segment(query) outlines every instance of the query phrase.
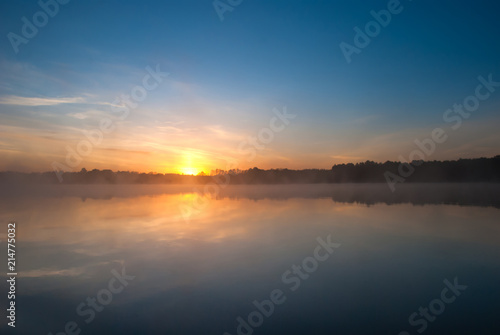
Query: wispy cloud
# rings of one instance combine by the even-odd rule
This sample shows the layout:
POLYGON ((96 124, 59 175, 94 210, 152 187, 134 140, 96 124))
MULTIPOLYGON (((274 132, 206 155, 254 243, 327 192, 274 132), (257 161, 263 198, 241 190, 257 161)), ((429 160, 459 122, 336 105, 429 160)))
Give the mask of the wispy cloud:
POLYGON ((34 278, 43 277, 66 276, 78 276, 84 273, 84 269, 82 268, 72 268, 68 269, 55 270, 45 269, 40 269, 28 271, 24 271, 21 275, 23 277, 27 277, 34 278))
POLYGON ((102 266, 106 266, 110 264, 116 263, 123 264, 123 260, 112 260, 108 261, 99 262, 78 267, 73 267, 65 269, 53 269, 47 268, 35 269, 21 272, 20 274, 21 277, 35 278, 46 277, 52 277, 69 276, 73 277, 88 273, 91 269, 95 269, 102 266))
POLYGON ((65 104, 84 103, 87 101, 82 97, 55 98, 45 98, 29 97, 15 96, 11 95, 9 96, 0 97, 0 104, 6 105, 29 106, 49 106, 54 105, 65 104))
POLYGON ((73 117, 74 117, 74 118, 82 120, 88 118, 88 116, 83 113, 71 113, 67 115, 73 117))

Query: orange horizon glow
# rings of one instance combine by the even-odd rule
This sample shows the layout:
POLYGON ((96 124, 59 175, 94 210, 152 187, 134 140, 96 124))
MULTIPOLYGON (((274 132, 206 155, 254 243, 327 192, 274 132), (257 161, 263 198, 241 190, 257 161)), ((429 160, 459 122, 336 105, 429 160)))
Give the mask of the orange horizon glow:
POLYGON ((183 168, 179 168, 178 170, 180 174, 189 175, 196 175, 200 173, 201 172, 205 172, 202 170, 197 168, 189 167, 181 167, 183 168))

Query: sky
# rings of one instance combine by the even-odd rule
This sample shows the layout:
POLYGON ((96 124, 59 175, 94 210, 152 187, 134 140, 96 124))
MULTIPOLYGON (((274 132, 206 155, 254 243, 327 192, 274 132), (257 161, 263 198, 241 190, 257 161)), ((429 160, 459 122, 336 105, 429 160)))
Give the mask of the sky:
POLYGON ((500 105, 500 83, 499 4, 493 1, 459 1, 393 0, 389 1, 207 0, 117 1, 78 0, 0 1, 0 170, 35 172, 54 170, 78 171, 82 168, 189 174, 220 168, 330 168, 333 164, 366 161, 408 160, 414 150, 421 150, 415 141, 430 143, 434 129, 442 128, 447 140, 434 143, 434 149, 422 155, 426 161, 496 156, 500 153, 499 111, 500 105), (466 101, 472 106, 469 114, 446 111, 466 101), (479 84, 482 99, 474 98, 479 84), (373 23, 377 14, 381 23, 373 23))

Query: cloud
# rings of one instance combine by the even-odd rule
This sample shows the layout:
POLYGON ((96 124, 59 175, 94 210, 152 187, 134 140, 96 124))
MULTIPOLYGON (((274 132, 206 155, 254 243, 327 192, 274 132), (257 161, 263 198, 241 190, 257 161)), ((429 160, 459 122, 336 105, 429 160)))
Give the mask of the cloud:
POLYGON ((332 155, 329 157, 335 160, 335 161, 348 162, 359 161, 366 160, 366 157, 362 156, 343 155, 332 155))
POLYGON ((123 260, 112 260, 108 261, 104 261, 86 265, 78 267, 73 267, 65 269, 54 269, 46 268, 36 269, 24 271, 19 274, 20 277, 32 278, 49 277, 58 277, 62 276, 67 277, 67 276, 74 277, 79 276, 83 274, 88 274, 89 269, 96 268, 109 265, 115 263, 124 264, 123 260))
POLYGON ((85 273, 84 268, 72 268, 68 269, 55 270, 45 269, 39 269, 35 270, 25 271, 20 274, 21 277, 27 277, 34 278, 43 277, 66 276, 78 276, 84 273, 85 273))
POLYGON ((83 120, 84 119, 88 118, 88 116, 83 113, 71 113, 67 115, 70 116, 71 116, 77 119, 83 120))
POLYGON ((231 131, 227 130, 221 125, 212 125, 210 126, 206 126, 204 127, 206 131, 208 131, 209 134, 213 135, 217 138, 224 140, 234 141, 238 141, 238 142, 244 139, 241 129, 240 131, 231 131))
POLYGON ((7 105, 30 106, 47 106, 63 104, 84 103, 86 102, 84 98, 80 97, 60 98, 45 98, 27 97, 15 96, 11 95, 9 96, 0 97, 0 104, 7 105))

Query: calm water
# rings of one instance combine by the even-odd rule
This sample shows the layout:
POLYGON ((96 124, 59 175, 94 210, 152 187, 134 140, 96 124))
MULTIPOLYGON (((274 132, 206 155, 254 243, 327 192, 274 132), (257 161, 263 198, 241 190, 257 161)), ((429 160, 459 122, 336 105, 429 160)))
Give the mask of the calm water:
POLYGON ((69 322, 68 335, 78 326, 82 334, 239 334, 267 334, 418 334, 419 330, 426 334, 500 334, 500 289, 500 256, 499 187, 490 185, 463 186, 453 185, 406 185, 393 195, 385 185, 307 185, 303 186, 230 186, 218 196, 198 199, 192 187, 134 186, 61 186, 44 189, 2 191, 0 209, 2 252, 2 297, 7 293, 5 243, 7 221, 17 221, 17 316, 15 333, 7 324, 3 302, 0 333, 61 335, 69 322), (195 200, 206 204, 186 219, 181 212, 195 200), (262 304, 264 311, 259 313, 254 301, 262 304), (336 245, 326 246, 329 238, 336 245), (413 313, 413 326, 408 322, 413 313))

